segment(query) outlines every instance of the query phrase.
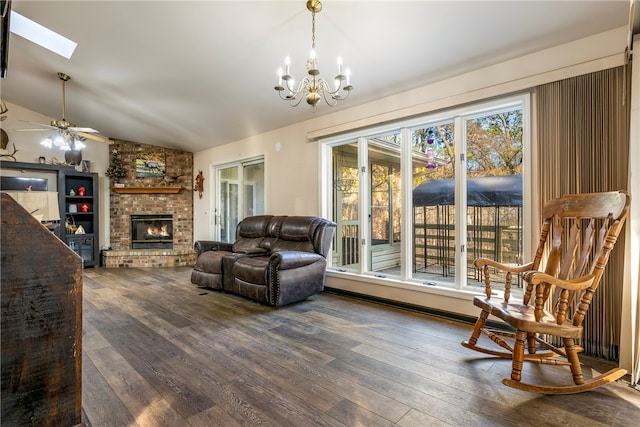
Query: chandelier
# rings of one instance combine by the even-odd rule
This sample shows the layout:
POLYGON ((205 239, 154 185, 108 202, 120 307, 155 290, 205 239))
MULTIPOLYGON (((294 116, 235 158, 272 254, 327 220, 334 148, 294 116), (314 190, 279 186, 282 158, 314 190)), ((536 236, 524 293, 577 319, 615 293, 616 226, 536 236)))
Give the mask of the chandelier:
POLYGON ((347 68, 343 75, 341 58, 337 59, 338 67, 338 74, 333 78, 334 82, 333 89, 328 83, 320 74, 318 67, 318 61, 315 50, 315 15, 323 9, 320 0, 309 0, 305 3, 307 8, 312 14, 312 49, 309 57, 306 62, 306 67, 308 73, 296 87, 294 80, 290 73, 290 57, 285 58, 285 69, 284 74, 282 69, 278 69, 278 83, 274 88, 278 93, 281 99, 290 102, 290 105, 294 107, 299 105, 304 98, 311 107, 311 111, 315 112, 319 101, 322 97, 329 106, 335 106, 338 101, 346 99, 353 87, 350 83, 350 72, 347 68))

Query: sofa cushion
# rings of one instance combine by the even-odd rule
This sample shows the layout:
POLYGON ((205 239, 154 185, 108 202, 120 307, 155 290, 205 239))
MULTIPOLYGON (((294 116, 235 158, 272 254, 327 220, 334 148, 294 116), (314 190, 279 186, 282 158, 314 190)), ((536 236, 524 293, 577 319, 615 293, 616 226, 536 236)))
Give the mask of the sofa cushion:
POLYGON ((313 217, 298 216, 296 217, 288 217, 283 220, 282 226, 280 232, 280 238, 272 244, 270 249, 272 252, 293 251, 312 252, 316 252, 313 242, 313 238, 317 228, 321 222, 319 218, 313 217))
POLYGON ((197 258, 196 263, 194 268, 197 270, 202 271, 207 273, 220 274, 222 273, 222 257, 233 254, 231 252, 223 251, 208 251, 203 253, 197 258))
POLYGON ((248 217, 241 221, 238 226, 237 237, 250 238, 256 238, 265 237, 267 233, 267 228, 272 217, 271 215, 260 215, 256 216, 248 217))
POLYGON ((245 252, 250 249, 259 247, 267 232, 267 227, 272 217, 271 215, 260 215, 258 216, 248 217, 239 223, 236 234, 236 240, 233 245, 232 250, 234 252, 245 252))
POLYGON ((243 257, 235 261, 233 265, 233 275, 234 279, 239 280, 243 282, 266 286, 267 282, 269 257, 243 257))
POLYGON ((279 238, 281 229, 282 223, 286 216, 275 216, 271 218, 267 227, 266 237, 262 240, 259 247, 263 249, 267 252, 271 252, 273 244, 279 238))
POLYGON ((284 219, 280 233, 280 238, 286 240, 300 242, 312 241, 316 229, 320 222, 320 218, 316 217, 307 217, 301 216, 299 217, 289 217, 284 219))

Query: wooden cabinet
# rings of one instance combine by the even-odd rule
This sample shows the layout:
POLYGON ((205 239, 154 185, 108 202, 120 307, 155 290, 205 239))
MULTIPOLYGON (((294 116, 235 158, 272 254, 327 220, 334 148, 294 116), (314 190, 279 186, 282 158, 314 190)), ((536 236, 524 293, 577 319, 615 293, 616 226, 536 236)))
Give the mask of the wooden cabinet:
POLYGON ((61 212, 61 238, 68 246, 82 257, 85 267, 93 267, 98 261, 99 232, 98 211, 98 185, 97 174, 93 173, 61 170, 58 175, 58 184, 59 204, 61 212))
POLYGON ((33 175, 44 176, 50 181, 49 190, 57 190, 60 215, 60 227, 55 230, 56 235, 73 250, 81 256, 85 267, 92 267, 99 263, 99 214, 98 177, 97 173, 79 172, 74 167, 33 163, 2 161, 0 167, 4 170, 12 170, 15 174, 28 179, 33 175), (85 234, 75 234, 81 226, 85 234), (51 182, 56 182, 56 189, 52 188, 51 182), (70 227, 66 227, 65 223, 69 223, 70 227))

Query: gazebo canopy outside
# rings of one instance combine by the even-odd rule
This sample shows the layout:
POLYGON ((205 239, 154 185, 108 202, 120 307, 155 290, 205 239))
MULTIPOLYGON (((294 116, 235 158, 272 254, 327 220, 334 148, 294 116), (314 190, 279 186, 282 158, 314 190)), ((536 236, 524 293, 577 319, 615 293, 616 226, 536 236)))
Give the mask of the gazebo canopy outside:
MULTIPOLYGON (((509 263, 521 261, 522 252, 521 216, 522 206, 522 175, 510 175, 506 176, 467 178, 467 259, 468 277, 480 280, 480 273, 472 264, 476 257, 483 256, 509 263)), ((414 222, 414 272, 434 274, 445 277, 454 274, 455 255, 454 212, 455 196, 453 179, 425 181, 413 190, 414 222)))
MULTIPOLYGON (((505 176, 469 178, 467 182, 467 205, 480 207, 499 206, 522 206, 522 175, 509 175, 505 176)), ((423 206, 454 205, 454 179, 426 181, 416 187, 413 191, 413 206, 423 206)))

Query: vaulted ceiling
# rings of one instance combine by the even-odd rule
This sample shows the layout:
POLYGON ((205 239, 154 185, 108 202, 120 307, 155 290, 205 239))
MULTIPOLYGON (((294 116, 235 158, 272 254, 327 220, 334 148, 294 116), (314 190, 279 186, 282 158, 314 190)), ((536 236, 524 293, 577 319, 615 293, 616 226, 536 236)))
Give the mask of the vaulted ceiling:
POLYGON ((0 82, 2 99, 53 118, 61 118, 61 84, 56 72, 62 71, 73 78, 66 85, 66 119, 80 126, 93 127, 105 136, 195 152, 373 100, 604 31, 629 25, 629 0, 579 1, 323 1, 323 10, 316 16, 316 42, 321 74, 331 77, 337 72, 336 57, 340 55, 351 72, 354 89, 349 99, 332 108, 322 103, 314 114, 304 103, 294 109, 279 98, 273 88, 277 81, 277 69, 283 66, 285 55, 292 58, 291 72, 299 81, 303 76, 306 57, 311 47, 311 16, 303 1, 13 1, 13 10, 79 43, 72 59, 66 59, 12 34, 10 39, 8 77, 0 82))

